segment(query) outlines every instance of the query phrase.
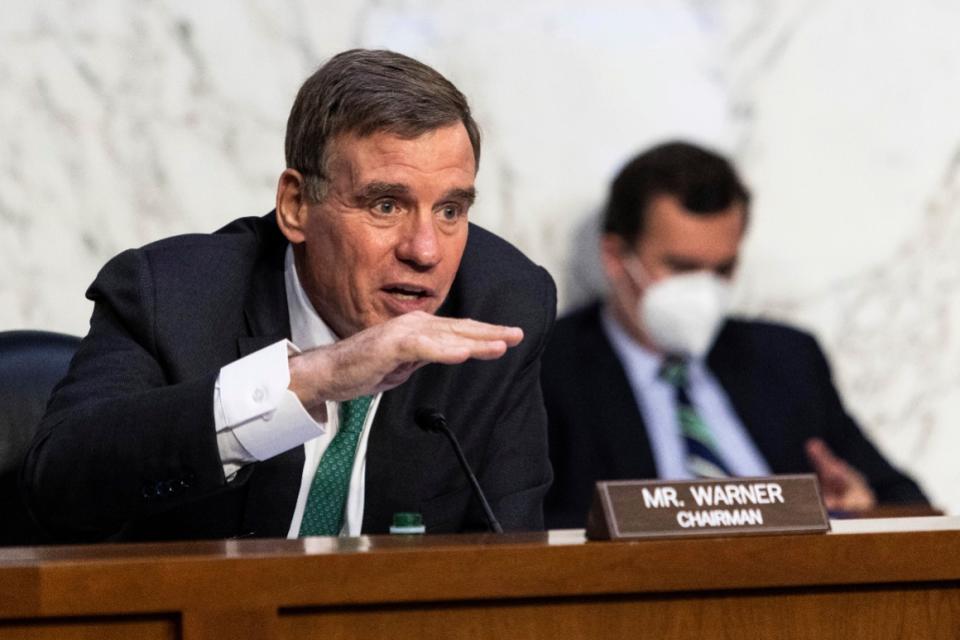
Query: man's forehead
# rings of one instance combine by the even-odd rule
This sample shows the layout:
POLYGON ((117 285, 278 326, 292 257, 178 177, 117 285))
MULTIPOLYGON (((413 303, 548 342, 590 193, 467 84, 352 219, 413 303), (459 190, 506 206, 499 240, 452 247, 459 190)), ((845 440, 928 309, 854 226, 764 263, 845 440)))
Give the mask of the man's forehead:
POLYGON ((685 209, 675 197, 656 198, 651 204, 642 229, 635 243, 635 249, 645 254, 655 253, 663 259, 671 262, 709 266, 736 260, 743 237, 746 215, 744 206, 740 203, 735 203, 723 211, 705 215, 695 213, 685 209))
POLYGON ((680 243, 686 240, 697 240, 705 238, 726 238, 742 236, 746 218, 745 206, 737 201, 722 211, 706 213, 699 213, 688 210, 673 196, 663 196, 654 199, 648 207, 640 239, 654 237, 661 239, 670 239, 680 243))
POLYGON ((463 124, 458 122, 414 136, 403 136, 387 130, 379 130, 366 135, 348 133, 337 136, 331 146, 331 169, 348 170, 355 181, 360 182, 375 179, 383 180, 383 173, 411 171, 426 173, 437 173, 445 171, 458 171, 472 178, 477 171, 471 143, 463 124))
MULTIPOLYGON (((414 195, 411 186, 403 182, 390 182, 378 180, 370 180, 356 185, 355 196, 359 199, 370 200, 385 196, 406 197, 414 195)), ((451 186, 441 193, 441 198, 448 199, 462 200, 472 203, 476 197, 476 189, 472 184, 468 186, 451 186)))

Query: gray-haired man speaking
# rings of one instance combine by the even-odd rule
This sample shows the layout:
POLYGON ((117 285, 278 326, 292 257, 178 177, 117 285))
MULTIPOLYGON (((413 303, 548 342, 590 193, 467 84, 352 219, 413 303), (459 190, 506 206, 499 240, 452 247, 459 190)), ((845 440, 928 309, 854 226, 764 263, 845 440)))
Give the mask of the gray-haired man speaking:
POLYGON ((394 512, 421 512, 429 533, 485 528, 483 516, 444 438, 418 430, 412 418, 418 407, 429 406, 445 413, 505 529, 542 528, 542 500, 551 478, 545 436, 546 420, 538 381, 540 355, 555 313, 555 290, 550 276, 501 239, 467 223, 480 154, 480 136, 464 96, 438 72, 408 57, 385 51, 352 50, 335 56, 304 83, 289 116, 286 144, 287 168, 279 178, 275 211, 264 217, 238 219, 214 234, 174 237, 120 254, 104 267, 87 294, 96 303, 90 328, 64 382, 56 390, 21 477, 32 512, 57 539, 162 538, 329 535, 386 532, 394 512))

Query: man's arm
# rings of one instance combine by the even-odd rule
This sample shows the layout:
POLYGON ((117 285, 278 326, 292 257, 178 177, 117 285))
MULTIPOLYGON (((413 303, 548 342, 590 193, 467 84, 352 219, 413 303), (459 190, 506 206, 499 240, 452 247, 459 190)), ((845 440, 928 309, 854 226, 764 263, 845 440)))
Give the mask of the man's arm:
MULTIPOLYGON (((89 292, 95 304, 90 333, 83 341, 65 381, 57 389, 24 466, 21 483, 34 515, 61 539, 99 539, 119 533, 125 524, 224 491, 233 491, 243 486, 245 475, 227 485, 214 422, 214 394, 219 368, 183 374, 183 366, 158 346, 155 287, 148 260, 142 250, 123 253, 105 267, 89 292)), ((427 362, 457 363, 471 358, 494 359, 523 338, 520 329, 414 313, 388 321, 329 347, 314 350, 290 359, 290 387, 308 410, 322 412, 326 400, 341 400, 393 388, 427 362)))
POLYGON ((875 497, 875 503, 927 504, 927 500, 920 488, 913 480, 893 466, 864 435, 861 429, 845 409, 832 379, 830 368, 825 356, 813 338, 809 337, 816 374, 822 382, 820 404, 823 412, 825 428, 820 439, 807 440, 805 452, 812 466, 820 475, 828 508, 856 510, 872 507, 870 497, 875 497))
POLYGON ((212 401, 216 369, 173 383, 158 359, 151 313, 155 294, 149 264, 142 252, 125 252, 107 264, 88 294, 95 302, 90 331, 79 347, 66 378, 57 386, 27 457, 21 478, 25 496, 33 514, 61 539, 99 539, 119 532, 124 524, 135 517, 160 510, 225 485, 213 425, 212 401))

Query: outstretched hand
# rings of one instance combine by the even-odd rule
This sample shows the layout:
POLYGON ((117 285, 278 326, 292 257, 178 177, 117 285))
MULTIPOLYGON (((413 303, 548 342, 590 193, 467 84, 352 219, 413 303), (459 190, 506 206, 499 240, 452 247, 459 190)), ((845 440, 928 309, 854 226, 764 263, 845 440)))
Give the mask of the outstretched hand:
POLYGON ((806 454, 819 479, 825 504, 829 511, 863 511, 876 507, 876 498, 863 474, 842 459, 836 456, 823 440, 811 437, 805 444, 806 454))
POLYGON ((321 411, 326 400, 341 401, 392 389, 405 381, 418 369, 428 363, 458 364, 472 358, 487 360, 497 359, 523 339, 521 328, 488 324, 468 319, 445 318, 419 311, 408 313, 367 329, 334 344, 305 352, 289 359, 291 378, 290 387, 309 412, 321 411))

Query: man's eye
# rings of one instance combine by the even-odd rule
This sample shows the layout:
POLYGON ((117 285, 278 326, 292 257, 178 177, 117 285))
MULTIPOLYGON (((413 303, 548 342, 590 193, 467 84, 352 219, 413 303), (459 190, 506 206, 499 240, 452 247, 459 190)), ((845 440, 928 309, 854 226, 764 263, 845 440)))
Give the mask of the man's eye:
POLYGON ((461 212, 461 208, 456 205, 447 205, 441 208, 440 213, 442 218, 447 221, 453 221, 457 220, 460 216, 461 212))
POLYGON ((375 203, 374 209, 377 213, 385 215, 389 215, 395 213, 397 208, 395 201, 385 200, 375 203))

